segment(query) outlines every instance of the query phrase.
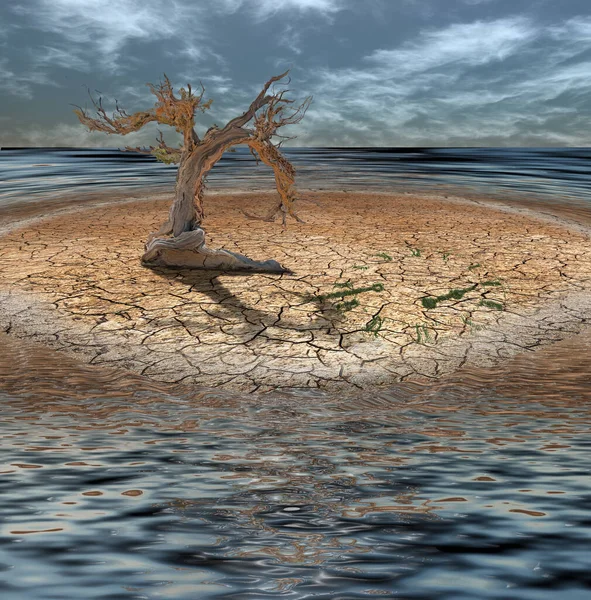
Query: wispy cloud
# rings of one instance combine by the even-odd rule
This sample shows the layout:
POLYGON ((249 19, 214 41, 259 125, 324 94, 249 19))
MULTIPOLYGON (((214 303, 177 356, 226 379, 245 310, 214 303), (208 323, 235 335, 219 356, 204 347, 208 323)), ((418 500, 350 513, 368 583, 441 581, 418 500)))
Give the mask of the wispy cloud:
MULTIPOLYGON (((589 137, 591 78, 591 17, 574 15, 548 23, 541 11, 520 15, 497 0, 446 0, 445 6, 454 6, 443 15, 440 0, 364 0, 168 0, 17 0, 0 11, 19 14, 15 24, 8 24, 7 40, 16 40, 22 27, 31 42, 23 50, 0 59, 0 92, 32 100, 40 85, 55 85, 54 68, 89 73, 88 84, 104 87, 106 101, 116 98, 129 112, 153 106, 154 98, 144 83, 156 83, 164 70, 177 90, 189 82, 198 90, 200 79, 206 88, 205 98, 215 99, 211 112, 199 116, 198 124, 223 123, 245 109, 269 77, 290 68, 294 101, 313 94, 315 102, 295 131, 298 144, 341 145, 434 145, 549 142, 583 145, 589 137)), ((78 138, 82 145, 114 145, 114 138, 93 134, 92 138, 78 138)), ((62 135, 75 145, 74 133, 62 124, 46 135, 62 135)), ((73 88, 68 90, 64 105, 85 99, 73 88)), ((155 133, 137 134, 144 143, 151 143, 155 133)), ((21 132, 30 145, 37 133, 21 132)), ((80 77, 74 72, 68 82, 80 77)))
POLYGON ((277 35, 277 39, 278 45, 286 47, 293 52, 298 55, 302 54, 301 41, 301 30, 296 28, 292 25, 287 25, 280 34, 277 35))
POLYGON ((591 93, 591 60, 577 57, 584 48, 588 49, 591 29, 591 20, 573 19, 558 26, 544 28, 525 16, 486 21, 482 20, 422 31, 416 38, 397 47, 379 49, 364 58, 367 68, 317 69, 308 84, 316 99, 314 110, 309 111, 305 121, 319 132, 310 134, 313 140, 328 133, 328 129, 347 129, 349 139, 354 136, 361 144, 384 145, 415 143, 449 145, 453 140, 471 144, 478 140, 516 139, 521 130, 531 143, 545 135, 547 140, 564 143, 567 138, 575 141, 586 134, 576 129, 581 125, 571 118, 570 136, 552 130, 566 125, 553 118, 559 110, 564 117, 564 108, 547 103, 561 94, 580 92, 591 93))
MULTIPOLYGON (((98 4, 93 0, 30 0, 9 7, 12 12, 27 19, 30 27, 56 36, 58 41, 50 46, 35 46, 34 41, 28 50, 34 67, 62 67, 80 70, 87 69, 114 75, 126 71, 142 61, 136 56, 125 54, 126 46, 130 43, 160 44, 162 54, 170 59, 182 60, 186 67, 216 63, 219 68, 228 69, 229 65, 224 56, 214 50, 217 41, 209 28, 212 17, 223 17, 240 11, 246 20, 255 25, 283 12, 288 13, 294 17, 316 15, 328 17, 344 9, 346 0, 225 0, 213 2, 202 0, 103 0, 98 4)), ((299 54, 299 29, 289 24, 278 39, 294 52, 299 54)))
POLYGON ((410 42, 397 49, 379 49, 366 59, 380 67, 382 74, 389 74, 393 76, 403 76, 438 68, 463 65, 475 66, 502 60, 513 54, 535 37, 536 30, 527 18, 520 17, 451 25, 444 29, 424 31, 416 41, 410 42))
POLYGON ((36 67, 40 67, 50 65, 81 71, 87 71, 89 67, 88 61, 83 59, 67 50, 43 45, 38 47, 32 57, 32 62, 36 67))
MULTIPOLYGON (((355 110, 366 109, 397 121, 406 117, 413 108, 411 98, 431 94, 447 96, 461 90, 462 86, 471 86, 470 81, 459 83, 461 77, 474 68, 500 62, 519 52, 536 38, 538 31, 526 18, 498 19, 490 22, 478 21, 466 24, 456 24, 437 30, 431 29, 424 31, 414 40, 392 49, 379 49, 363 59, 368 66, 364 68, 329 69, 320 67, 316 74, 316 93, 323 98, 338 98, 340 106, 349 106, 355 110)), ((471 82, 477 81, 480 76, 476 76, 471 82)))
POLYGON ((0 58, 0 88, 3 92, 28 100, 32 99, 34 86, 41 86, 46 85, 58 87, 60 86, 50 78, 46 73, 35 70, 28 72, 15 72, 8 67, 8 59, 4 58, 0 58))
MULTIPOLYGON (((59 35, 63 41, 70 44, 71 52, 80 54, 97 56, 107 69, 117 70, 119 55, 126 43, 133 40, 154 41, 171 37, 177 34, 180 28, 185 29, 188 20, 192 20, 198 10, 190 5, 180 5, 174 0, 165 3, 155 0, 103 0, 98 4, 91 0, 36 0, 26 5, 18 4, 13 7, 13 12, 27 17, 36 28, 59 35)), ((200 19, 195 19, 193 24, 194 30, 199 30, 200 19)))
POLYGON ((490 4, 490 3, 498 1, 499 0, 462 0, 465 4, 470 5, 477 5, 490 4))
MULTIPOLYGON (((58 146, 82 147, 116 147, 123 148, 127 146, 131 147, 156 145, 157 131, 155 126, 149 126, 144 130, 124 136, 114 135, 106 136, 97 132, 90 132, 81 126, 61 123, 47 129, 40 129, 36 127, 21 128, 14 133, 14 141, 9 137, 3 142, 5 146, 13 144, 32 147, 54 146, 57 142, 58 146)), ((177 145, 181 136, 170 134, 166 137, 168 144, 177 145)))
MULTIPOLYGON (((259 20, 265 20, 281 12, 328 15, 338 12, 344 8, 343 0, 238 0, 219 0, 215 3, 205 2, 185 2, 178 0, 101 0, 99 5, 93 0, 33 0, 27 4, 16 4, 11 8, 15 13, 27 17, 36 28, 59 35, 66 42, 72 45, 70 51, 98 55, 106 67, 116 70, 121 51, 129 41, 185 40, 185 47, 179 52, 187 58, 199 60, 208 56, 205 45, 199 45, 195 42, 207 40, 208 36, 207 22, 212 13, 230 14, 242 8, 246 13, 259 20)), ((53 55, 45 58, 46 62, 65 62, 57 50, 53 55)))
POLYGON ((275 0, 218 0, 218 10, 222 10, 231 12, 235 12, 243 7, 255 15, 258 20, 265 20, 281 12, 289 12, 302 15, 314 14, 328 17, 333 14, 345 9, 349 6, 348 0, 283 0, 279 1, 275 0))

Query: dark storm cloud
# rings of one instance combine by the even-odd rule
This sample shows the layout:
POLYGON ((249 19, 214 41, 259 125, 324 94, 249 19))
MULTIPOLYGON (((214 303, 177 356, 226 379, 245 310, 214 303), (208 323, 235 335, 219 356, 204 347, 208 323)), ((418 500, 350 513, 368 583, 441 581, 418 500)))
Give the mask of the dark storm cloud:
MULTIPOLYGON (((133 146, 154 143, 155 127, 123 137, 86 132, 73 115, 69 103, 84 104, 87 100, 85 85, 132 111, 152 106, 154 98, 144 83, 157 83, 165 71, 175 87, 202 81, 214 103, 210 112, 199 116, 199 129, 222 123, 245 109, 269 77, 291 67, 291 98, 300 99, 313 94, 314 102, 303 122, 286 133, 299 135, 293 145, 590 145, 591 13, 588 1, 567 0, 557 3, 540 0, 399 0, 218 0, 214 3, 194 0, 101 0, 21 0, 0 6, 0 145, 133 146)), ((178 138, 165 132, 171 144, 178 138)))

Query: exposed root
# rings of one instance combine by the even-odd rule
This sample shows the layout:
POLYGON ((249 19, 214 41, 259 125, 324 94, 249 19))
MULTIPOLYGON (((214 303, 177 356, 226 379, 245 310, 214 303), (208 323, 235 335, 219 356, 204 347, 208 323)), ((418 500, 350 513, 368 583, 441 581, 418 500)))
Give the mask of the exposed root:
POLYGON ((289 269, 285 268, 275 260, 257 261, 238 253, 223 249, 210 249, 205 244, 205 233, 203 229, 199 228, 192 231, 184 232, 173 238, 152 238, 145 244, 145 252, 141 259, 142 263, 146 266, 156 266, 228 270, 252 270, 279 273, 292 273, 289 269))
POLYGON ((158 147, 126 149, 154 155, 161 162, 179 164, 175 189, 175 198, 169 212, 168 220, 155 232, 149 235, 146 244, 146 251, 141 260, 143 264, 208 269, 244 269, 274 272, 288 272, 276 260, 254 261, 243 255, 225 250, 211 250, 204 245, 204 231, 200 228, 205 216, 203 206, 205 179, 210 170, 226 151, 237 145, 247 145, 255 157, 273 169, 279 200, 269 213, 262 217, 242 211, 247 218, 272 222, 279 213, 285 230, 288 215, 300 223, 306 223, 296 213, 295 169, 278 149, 287 138, 276 133, 282 126, 300 123, 313 98, 309 96, 300 106, 284 111, 294 103, 283 96, 288 90, 267 93, 271 85, 282 80, 289 71, 269 79, 257 97, 243 114, 229 121, 223 128, 211 126, 201 140, 195 130, 195 110, 208 110, 212 101, 202 102, 204 91, 202 84, 200 95, 194 94, 190 85, 180 89, 180 97, 175 96, 170 80, 164 75, 165 81, 158 86, 147 84, 158 101, 153 109, 135 113, 130 115, 116 104, 116 111, 110 117, 103 107, 101 98, 97 101, 89 94, 97 113, 97 118, 90 117, 84 109, 77 107, 75 112, 80 122, 93 131, 124 135, 137 131, 151 121, 175 127, 176 131, 183 134, 183 144, 178 148, 168 147, 160 131, 158 147), (272 141, 275 136, 283 140, 276 145, 272 141), (253 120, 255 126, 247 126, 253 120))

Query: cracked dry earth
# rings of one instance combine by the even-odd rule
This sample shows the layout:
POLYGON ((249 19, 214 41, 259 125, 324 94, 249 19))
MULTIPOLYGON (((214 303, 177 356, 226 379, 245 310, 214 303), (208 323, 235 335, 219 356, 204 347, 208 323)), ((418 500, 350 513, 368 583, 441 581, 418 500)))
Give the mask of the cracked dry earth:
POLYGON ((0 327, 12 336, 36 340, 88 363, 128 369, 156 380, 249 392, 264 392, 279 388, 317 387, 328 391, 354 387, 369 388, 409 379, 425 380, 453 372, 464 365, 489 366, 502 359, 556 341, 582 330, 591 312, 591 248, 588 235, 559 223, 503 211, 465 200, 372 193, 302 192, 298 210, 306 224, 290 221, 285 232, 279 224, 246 220, 239 207, 262 215, 277 196, 270 193, 216 194, 205 198, 207 246, 240 252, 254 259, 274 258, 295 273, 279 274, 143 268, 139 261, 145 238, 164 221, 171 200, 155 197, 123 203, 88 207, 43 218, 12 229, 0 237, 0 327), (422 298, 444 296, 454 289, 465 290, 462 296, 439 300, 434 308, 425 308, 422 298))

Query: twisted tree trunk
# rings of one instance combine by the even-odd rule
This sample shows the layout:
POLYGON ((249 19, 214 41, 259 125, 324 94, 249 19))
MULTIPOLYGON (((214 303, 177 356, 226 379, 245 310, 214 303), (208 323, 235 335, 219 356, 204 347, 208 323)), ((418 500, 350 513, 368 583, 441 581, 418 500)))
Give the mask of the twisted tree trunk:
POLYGON ((157 86, 147 84, 158 100, 154 109, 129 114, 118 106, 116 112, 110 117, 103 108, 101 98, 97 101, 89 94, 97 113, 97 118, 90 117, 85 110, 79 107, 74 111, 80 120, 89 130, 124 135, 133 132, 154 121, 174 127, 183 137, 182 147, 178 149, 167 146, 161 132, 158 147, 125 149, 154 155, 157 159, 167 163, 179 163, 174 200, 167 220, 158 231, 149 235, 141 261, 144 265, 229 270, 244 269, 280 273, 289 271, 274 260, 256 261, 238 253, 222 249, 216 251, 205 246, 205 231, 201 227, 204 216, 203 206, 204 178, 227 149, 238 144, 247 144, 253 154, 274 170, 279 202, 265 217, 254 216, 242 211, 248 218, 270 221, 281 211, 285 228, 288 214, 303 223, 294 210, 295 192, 294 187, 295 170, 271 141, 278 128, 299 122, 313 99, 309 97, 288 116, 283 113, 284 109, 294 101, 283 98, 285 91, 268 94, 269 86, 287 76, 287 71, 268 80, 257 97, 243 114, 231 120, 222 129, 212 126, 201 140, 194 128, 195 110, 208 110, 212 101, 202 102, 204 87, 200 95, 193 94, 191 87, 180 88, 180 97, 175 96, 169 79, 164 74, 164 82, 157 86), (254 128, 245 126, 254 120, 254 128))
POLYGON ((169 212, 168 219, 158 231, 150 235, 145 245, 145 252, 141 259, 144 265, 229 270, 254 270, 280 273, 290 271, 274 260, 256 261, 238 253, 223 249, 210 249, 205 244, 205 233, 201 225, 204 215, 203 204, 204 178, 213 166, 221 157, 227 147, 245 141, 245 133, 237 128, 222 137, 218 137, 196 147, 191 153, 183 154, 179 167, 174 201, 169 212), (174 237, 161 237, 170 235, 174 237))

